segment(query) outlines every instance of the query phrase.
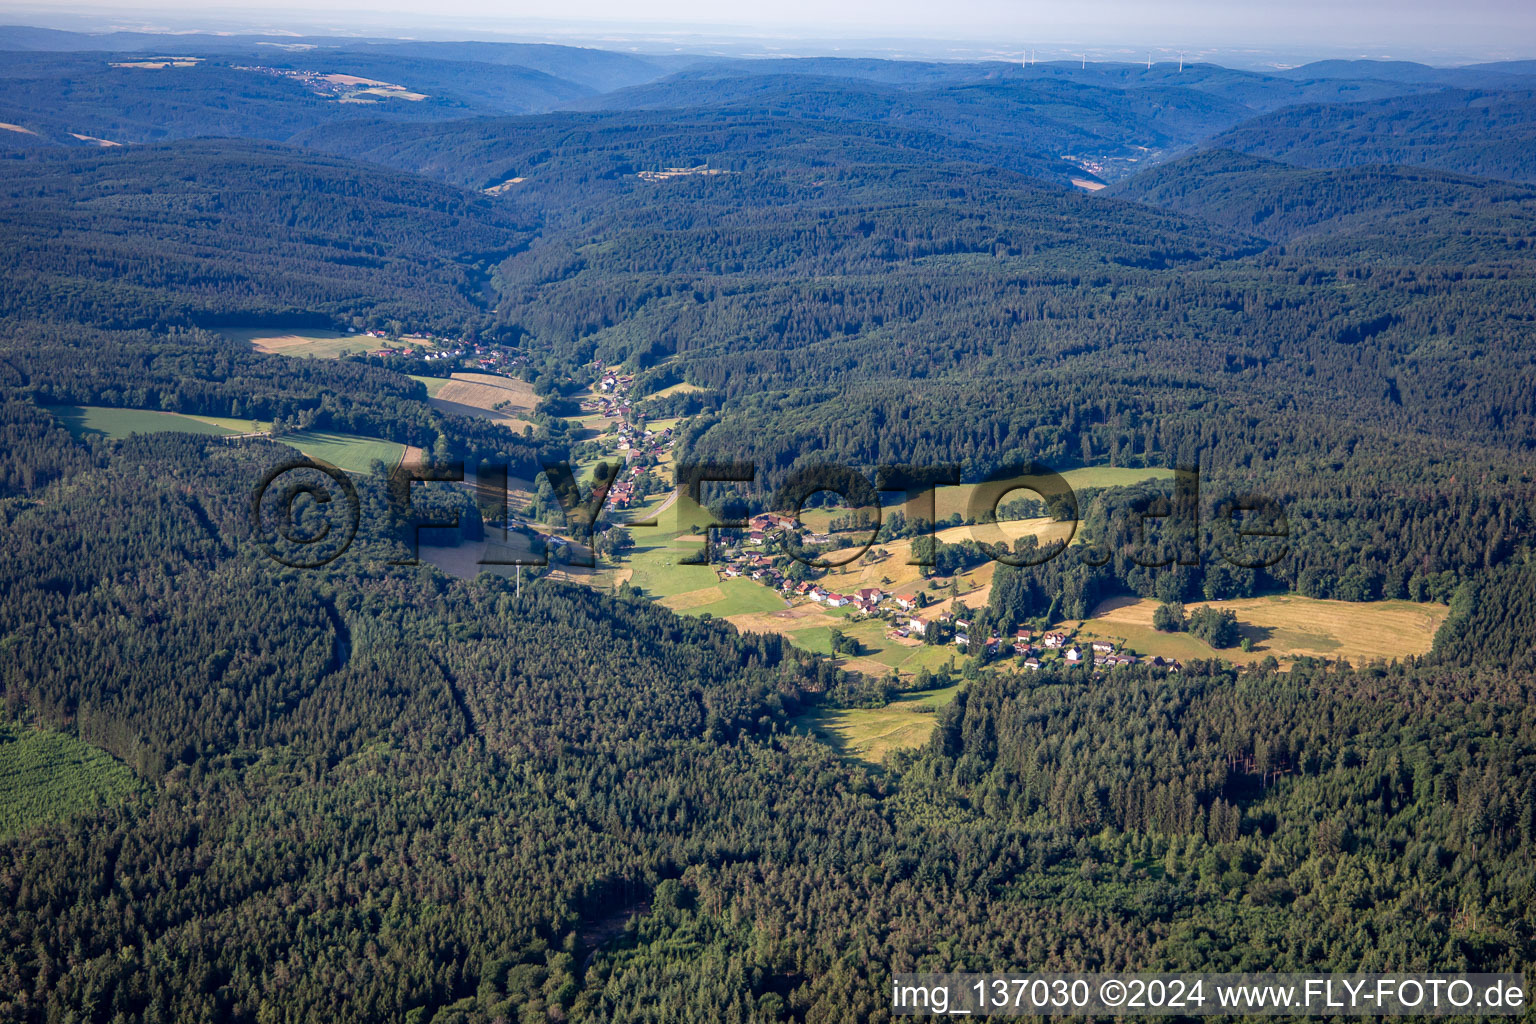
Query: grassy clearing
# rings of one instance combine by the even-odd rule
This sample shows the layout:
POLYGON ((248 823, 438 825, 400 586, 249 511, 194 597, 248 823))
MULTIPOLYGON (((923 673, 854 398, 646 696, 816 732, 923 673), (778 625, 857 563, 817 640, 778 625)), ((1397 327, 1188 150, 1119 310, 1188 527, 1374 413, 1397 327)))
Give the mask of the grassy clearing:
POLYGON ((673 395, 699 392, 705 389, 689 383, 684 382, 675 384, 646 396, 642 401, 667 398, 673 395))
POLYGON ((1045 518, 1019 520, 1004 520, 996 523, 963 525, 935 531, 935 535, 941 543, 957 544, 967 540, 988 544, 1011 543, 1024 536, 1034 536, 1043 548, 1066 540, 1074 531, 1074 525, 1045 518))
POLYGON ((219 333, 235 341, 248 344, 258 352, 306 358, 333 358, 387 348, 408 351, 416 347, 431 348, 424 340, 414 343, 315 329, 288 332, 266 327, 252 328, 222 328, 219 333))
POLYGON ((877 764, 891 751, 919 746, 927 741, 937 723, 937 710, 948 704, 959 690, 957 685, 944 689, 900 696, 885 707, 874 709, 845 709, 819 708, 797 719, 796 724, 805 727, 841 754, 877 764))
POLYGON ((277 440, 298 450, 305 455, 353 473, 367 473, 376 459, 391 467, 398 463, 406 450, 403 444, 376 439, 323 431, 302 431, 282 435, 277 440))
POLYGON ((571 423, 573 427, 571 434, 574 440, 591 440, 600 436, 618 423, 616 418, 606 417, 599 413, 593 413, 575 417, 568 418, 567 422, 571 423))
POLYGON ((696 615, 708 614, 726 619, 743 614, 754 614, 783 609, 786 605, 785 600, 772 590, 747 579, 728 579, 711 586, 662 598, 659 603, 678 612, 696 615))
POLYGON ((658 432, 677 427, 682 421, 682 417, 671 417, 653 420, 645 420, 644 424, 647 429, 658 432))
POLYGON ((75 437, 92 435, 120 439, 131 435, 167 432, 180 432, 214 436, 228 436, 259 432, 266 427, 254 420, 193 416, 148 410, 118 409, 88 406, 63 406, 50 409, 75 437))
POLYGON ((130 770, 103 751, 64 734, 11 723, 0 724, 0 838, 13 836, 32 826, 64 820, 76 812, 119 803, 139 788, 139 782, 130 770))
MULTIPOLYGON (((1147 480, 1170 479, 1174 476, 1173 470, 1162 468, 1082 467, 1063 471, 1060 474, 1074 491, 1101 488, 1130 486, 1147 480)), ((970 519, 970 503, 979 485, 973 484, 938 487, 934 496, 935 516, 939 522, 955 514, 970 519)), ((1017 490, 1004 496, 1002 502, 1032 496, 1027 490, 1017 490)))
POLYGON ((1173 469, 1160 467, 1136 468, 1114 467, 1080 467, 1061 472, 1070 487, 1076 490, 1129 486, 1149 480, 1171 480, 1175 476, 1173 469))
POLYGON ((904 676, 915 676, 920 669, 927 668, 931 671, 948 664, 956 653, 953 648, 928 646, 912 641, 893 640, 886 636, 892 624, 880 619, 854 620, 851 608, 829 609, 819 604, 807 602, 765 613, 731 615, 729 621, 743 632, 775 633, 783 636, 796 646, 815 653, 831 654, 831 636, 834 628, 859 642, 861 652, 846 663, 848 668, 869 674, 884 675, 893 670, 904 676))
POLYGON ((449 382, 448 378, 409 374, 411 379, 423 384, 429 398, 435 398, 449 382))
MULTIPOLYGON (((1302 656, 1347 660, 1357 665, 1377 659, 1390 660, 1429 652, 1435 632, 1448 614, 1447 606, 1399 601, 1357 603, 1321 600, 1294 595, 1276 595, 1216 603, 1212 605, 1236 613, 1243 636, 1253 641, 1253 651, 1231 648, 1217 651, 1187 633, 1165 634, 1152 629, 1151 616, 1158 603, 1145 599, 1117 598, 1102 603, 1082 625, 1082 635, 1116 640, 1141 653, 1181 659, 1218 657, 1241 665, 1273 656, 1284 663, 1302 656)), ((1186 606, 1190 612, 1207 603, 1186 606)))
POLYGON ((704 538, 695 532, 697 527, 710 521, 710 513, 685 497, 679 497, 670 507, 660 513, 658 525, 653 527, 630 526, 630 532, 636 545, 624 560, 622 568, 630 572, 630 583, 652 598, 671 597, 714 586, 719 582, 714 568, 708 565, 685 565, 682 560, 699 556, 704 538))

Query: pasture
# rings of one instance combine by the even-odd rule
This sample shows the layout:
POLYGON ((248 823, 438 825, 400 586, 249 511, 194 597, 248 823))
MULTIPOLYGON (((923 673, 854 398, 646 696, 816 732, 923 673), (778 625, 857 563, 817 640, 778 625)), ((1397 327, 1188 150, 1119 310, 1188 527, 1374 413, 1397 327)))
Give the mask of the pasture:
POLYGON ((1150 625, 1156 601, 1126 597, 1104 601, 1082 625, 1081 635, 1116 640, 1143 654, 1186 659, 1218 657, 1237 664, 1254 663, 1272 655, 1285 664, 1301 656, 1346 660, 1354 664, 1426 654, 1431 648, 1434 634, 1448 614, 1447 606, 1399 601, 1355 603, 1323 600, 1287 594, 1217 602, 1201 602, 1185 606, 1188 613, 1206 605, 1235 612, 1242 636, 1253 641, 1253 649, 1246 652, 1237 647, 1217 651, 1188 633, 1160 633, 1150 625))
MULTIPOLYGON (((221 328, 219 333, 235 341, 248 344, 258 352, 305 358, 335 358, 387 348, 408 351, 415 346, 410 343, 319 329, 305 329, 289 331, 267 327, 251 328, 221 328)), ((425 342, 419 342, 420 347, 431 347, 425 342)))
POLYGON ((399 443, 333 432, 312 430, 284 434, 274 440, 299 450, 302 454, 335 466, 348 472, 361 474, 369 471, 374 460, 382 461, 387 467, 393 467, 399 462, 407 448, 399 443))
POLYGON ((707 613, 716 617, 730 619, 735 616, 765 612, 785 608, 787 602, 773 590, 748 579, 724 579, 714 585, 662 598, 659 603, 680 613, 698 615, 707 613))
POLYGON ((435 398, 448 383, 449 378, 409 374, 410 379, 422 383, 429 398, 435 398))
POLYGON ((673 395, 700 392, 706 389, 689 383, 683 382, 674 384, 645 396, 641 401, 666 398, 673 395))
POLYGON ((120 409, 90 406, 58 406, 49 409, 75 437, 96 436, 119 439, 135 434, 178 432, 215 436, 231 436, 263 432, 265 425, 253 420, 185 415, 149 410, 120 409))
POLYGON ((952 701, 960 686, 956 685, 944 689, 899 695, 883 708, 863 709, 818 708, 796 719, 796 724, 804 727, 843 755, 878 764, 892 751, 920 746, 927 741, 937 724, 938 710, 952 701))
MULTIPOLYGON (((1079 467, 1059 472, 1070 488, 1080 493, 1086 490, 1129 486, 1151 480, 1173 479, 1173 470, 1159 467, 1141 468, 1111 467, 1079 467)), ((961 484, 936 488, 934 496, 934 514, 940 523, 955 513, 970 519, 970 505, 980 484, 961 484)), ((1032 497, 1028 490, 1016 490, 1002 497, 1002 503, 1019 498, 1032 497)))

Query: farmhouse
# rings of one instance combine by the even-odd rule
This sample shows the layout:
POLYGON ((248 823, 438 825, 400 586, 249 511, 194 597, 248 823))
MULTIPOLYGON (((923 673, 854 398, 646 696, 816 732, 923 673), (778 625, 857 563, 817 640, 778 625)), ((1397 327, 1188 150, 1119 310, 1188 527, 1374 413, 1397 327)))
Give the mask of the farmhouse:
POLYGON ((900 594, 895 597, 895 602, 900 609, 904 611, 909 611, 917 607, 918 602, 917 595, 909 593, 907 594, 900 594))

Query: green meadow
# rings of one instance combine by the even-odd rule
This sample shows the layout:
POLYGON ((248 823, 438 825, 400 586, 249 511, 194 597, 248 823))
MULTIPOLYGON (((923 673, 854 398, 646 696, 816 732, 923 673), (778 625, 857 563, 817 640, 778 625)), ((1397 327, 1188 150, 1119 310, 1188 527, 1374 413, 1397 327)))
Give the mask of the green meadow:
POLYGON ((265 425, 253 420, 232 418, 193 416, 148 410, 123 409, 89 406, 59 406, 50 409, 75 437, 96 436, 119 439, 135 434, 178 432, 217 436, 257 433, 265 429, 265 425))
POLYGON ((398 443, 346 434, 312 430, 284 434, 275 440, 295 448, 305 455, 353 473, 367 473, 375 459, 381 461, 387 466, 395 466, 404 454, 405 446, 398 443))
POLYGON ((952 701, 960 688, 958 684, 944 689, 899 695, 884 707, 847 709, 819 707, 795 720, 796 724, 805 728, 843 755, 878 764, 892 751, 920 746, 927 741, 937 723, 937 711, 952 701))
POLYGON ((41 730, 15 723, 0 723, 0 837, 9 837, 35 825, 61 821, 74 813, 119 802, 138 789, 140 784, 130 769, 99 749, 60 732, 41 730))

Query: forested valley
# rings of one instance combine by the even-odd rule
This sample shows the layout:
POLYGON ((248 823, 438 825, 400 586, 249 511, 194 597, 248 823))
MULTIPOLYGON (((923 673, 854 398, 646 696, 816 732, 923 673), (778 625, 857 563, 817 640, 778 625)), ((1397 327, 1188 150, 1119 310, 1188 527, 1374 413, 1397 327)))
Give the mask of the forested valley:
POLYGON ((80 753, 0 824, 0 1019, 22 1021, 841 1022, 889 1020, 888 978, 901 970, 1522 971, 1536 958, 1536 562, 1536 281, 1528 139, 1536 80, 1524 64, 1448 70, 1342 61, 1272 75, 1213 67, 640 58, 572 48, 311 41, 280 56, 249 41, 185 38, 198 66, 137 69, 166 39, 46 37, 20 31, 0 88, 1 137, 0 417, 0 764, 35 734, 80 753), (1200 467, 1201 519, 1163 542, 1203 553, 1165 566, 1138 559, 1143 514, 1178 500, 1171 482, 1081 489, 1082 544, 1048 563, 998 568, 988 615, 1000 628, 1089 611, 1107 596, 1217 600, 1263 594, 1449 605, 1427 655, 1354 663, 1338 657, 1139 664, 1104 673, 971 668, 921 744, 870 763, 845 756, 803 726, 804 716, 880 683, 777 636, 670 610, 630 585, 603 592, 543 570, 460 579, 410 559, 383 462, 345 477, 358 494, 358 535, 317 570, 280 565, 252 527, 253 487, 296 456, 279 430, 333 430, 531 479, 580 444, 576 397, 610 367, 679 421, 677 459, 752 463, 758 479, 717 493, 759 512, 791 475, 816 464, 955 466, 968 483, 1036 461, 1057 469, 1200 467), (434 336, 507 369, 534 397, 524 427, 431 401, 448 371, 390 350, 305 359, 255 349, 232 328, 434 336), (1220 561, 1222 504, 1257 497, 1285 511, 1284 557, 1256 569, 1220 561), (264 422, 273 436, 70 432, 69 406, 264 422), (266 68, 376 79, 428 95, 344 105, 291 75, 244 72, 260 52, 266 68), (78 136, 116 131, 127 145, 84 149, 78 136))

